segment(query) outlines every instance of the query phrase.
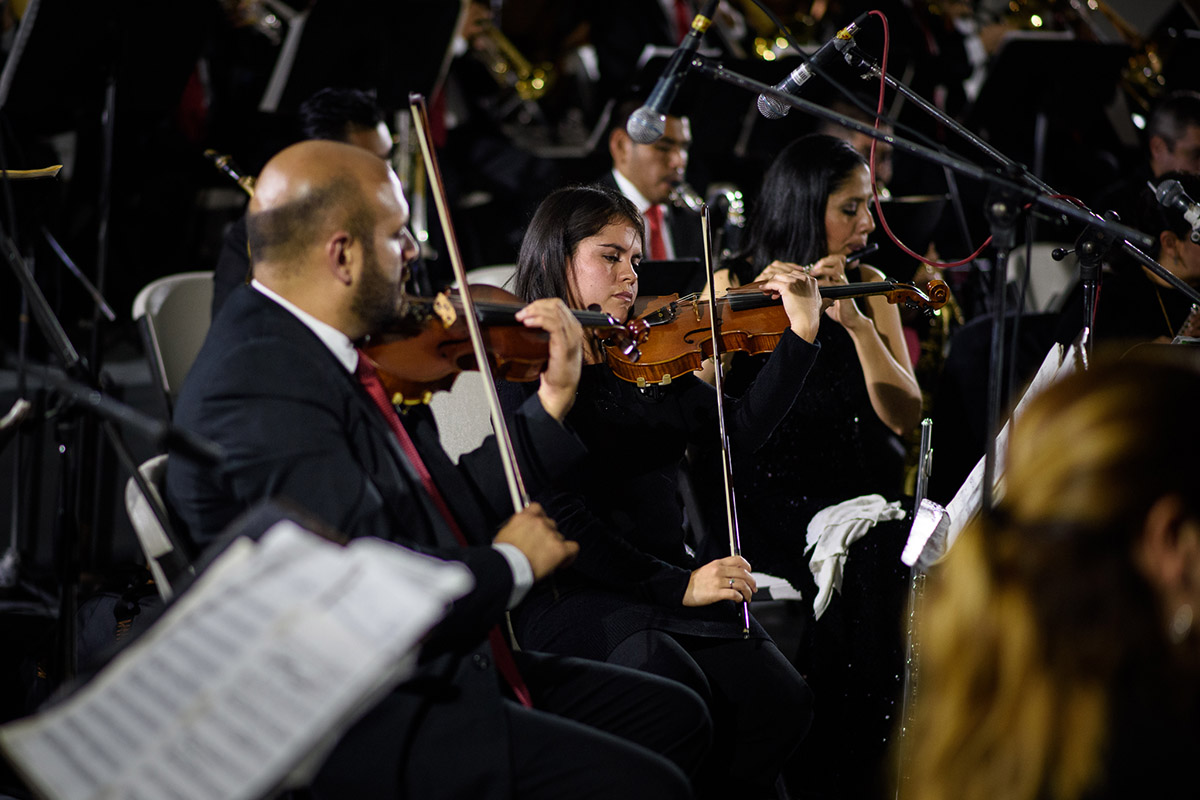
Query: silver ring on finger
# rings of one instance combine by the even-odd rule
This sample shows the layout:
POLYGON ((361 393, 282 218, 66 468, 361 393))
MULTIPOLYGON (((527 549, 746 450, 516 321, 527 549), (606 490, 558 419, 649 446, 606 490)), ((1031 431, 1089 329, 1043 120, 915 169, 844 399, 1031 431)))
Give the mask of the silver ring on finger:
POLYGON ((803 271, 807 274, 811 274, 813 267, 814 266, 810 264, 803 266, 803 271))
POLYGON ((733 588, 734 586, 734 578, 729 578, 728 581, 729 588, 733 588))

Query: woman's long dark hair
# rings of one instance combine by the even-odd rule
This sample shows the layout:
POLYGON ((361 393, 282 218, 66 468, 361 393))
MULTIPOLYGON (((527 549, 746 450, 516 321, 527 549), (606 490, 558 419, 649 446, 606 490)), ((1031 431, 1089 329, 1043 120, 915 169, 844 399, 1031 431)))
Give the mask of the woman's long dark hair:
POLYGON ((518 258, 514 286, 515 293, 527 302, 537 299, 558 297, 571 304, 567 271, 568 262, 581 241, 600 232, 606 226, 615 222, 628 222, 636 229, 639 239, 644 242, 645 235, 643 218, 634 204, 623 195, 605 187, 592 185, 565 187, 550 194, 538 207, 525 233, 518 258))
POLYGON ((780 152, 766 173, 747 233, 748 245, 741 256, 760 269, 775 259, 801 264, 811 264, 827 254, 825 215, 828 198, 858 167, 867 165, 866 160, 845 141, 828 135, 812 134, 794 141, 780 152))

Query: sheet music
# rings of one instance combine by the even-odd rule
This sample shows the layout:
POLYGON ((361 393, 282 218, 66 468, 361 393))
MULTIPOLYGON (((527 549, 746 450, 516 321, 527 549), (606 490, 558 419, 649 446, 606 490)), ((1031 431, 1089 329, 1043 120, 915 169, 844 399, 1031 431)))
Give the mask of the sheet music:
POLYGON ((411 673, 419 640, 444 615, 447 604, 470 590, 473 580, 465 567, 420 555, 380 540, 361 538, 342 548, 285 519, 272 527, 258 543, 238 538, 161 619, 88 684, 60 705, 0 728, 0 743, 32 786, 48 798, 196 798, 258 798, 271 790, 316 747, 351 722, 364 707, 411 673))
MULTIPOLYGON (((1018 418, 1031 398, 1037 395, 1048 385, 1058 379, 1081 369, 1084 362, 1083 350, 1078 340, 1068 347, 1056 342, 1051 348, 1016 407, 1010 420, 1005 423, 996 439, 996 463, 994 467, 995 483, 993 487, 993 497, 998 500, 1003 496, 1003 478, 1005 466, 1009 431, 1012 420, 1018 418)), ((982 457, 945 509, 949 519, 945 549, 950 548, 969 520, 979 513, 982 505, 984 462, 982 457)))

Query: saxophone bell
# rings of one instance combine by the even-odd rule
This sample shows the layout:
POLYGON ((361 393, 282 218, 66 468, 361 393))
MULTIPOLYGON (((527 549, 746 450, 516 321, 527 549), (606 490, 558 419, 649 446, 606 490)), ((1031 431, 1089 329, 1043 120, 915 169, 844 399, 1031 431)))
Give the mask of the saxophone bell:
POLYGON ((669 199, 672 205, 678 208, 687 210, 693 213, 701 213, 705 201, 686 181, 679 181, 670 192, 669 199))

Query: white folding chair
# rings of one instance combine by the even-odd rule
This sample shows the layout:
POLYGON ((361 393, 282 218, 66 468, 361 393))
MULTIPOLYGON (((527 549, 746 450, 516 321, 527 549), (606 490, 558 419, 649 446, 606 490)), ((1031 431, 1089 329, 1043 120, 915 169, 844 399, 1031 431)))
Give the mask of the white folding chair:
POLYGON ((141 335, 152 377, 163 397, 168 416, 175 398, 205 337, 210 323, 213 288, 212 271, 198 271, 171 275, 152 282, 140 291, 134 301, 132 315, 141 335))
MULTIPOLYGON (((126 509, 147 564, 159 593, 164 601, 169 600, 173 593, 170 581, 159 560, 173 551, 173 545, 158 520, 145 496, 140 492, 134 478, 127 480, 125 491, 125 501, 126 509)), ((152 458, 142 464, 138 468, 160 508, 164 508, 162 497, 164 489, 167 460, 167 454, 162 454, 152 458)))
POLYGON ((516 270, 516 264, 499 264, 475 268, 467 271, 467 280, 470 285, 485 284, 505 289, 511 291, 511 287, 516 270))

